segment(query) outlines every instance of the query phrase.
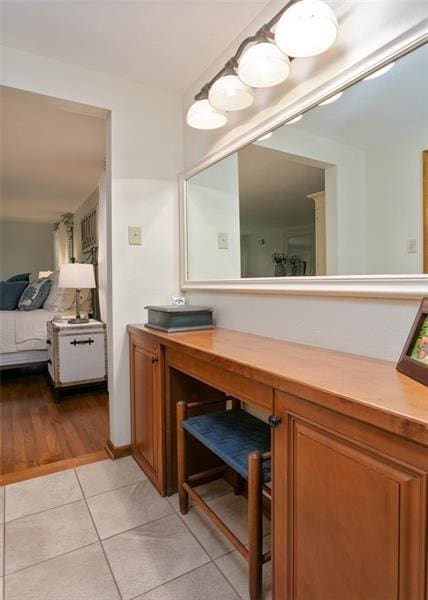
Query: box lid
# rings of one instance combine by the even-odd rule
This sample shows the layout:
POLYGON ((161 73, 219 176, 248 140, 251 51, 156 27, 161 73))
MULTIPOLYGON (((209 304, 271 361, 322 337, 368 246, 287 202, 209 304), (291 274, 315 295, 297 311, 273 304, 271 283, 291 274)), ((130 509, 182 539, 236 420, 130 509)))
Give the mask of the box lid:
POLYGON ((190 313, 209 312, 213 312, 213 308, 208 306, 188 305, 159 305, 157 306, 153 305, 145 306, 145 309, 161 312, 168 313, 185 313, 192 314, 190 313))

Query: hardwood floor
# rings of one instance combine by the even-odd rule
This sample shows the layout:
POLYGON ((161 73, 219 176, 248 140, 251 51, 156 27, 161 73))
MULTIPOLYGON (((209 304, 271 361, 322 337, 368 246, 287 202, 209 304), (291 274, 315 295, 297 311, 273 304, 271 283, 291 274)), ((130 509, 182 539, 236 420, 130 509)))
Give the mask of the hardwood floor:
POLYGON ((104 449, 108 438, 108 396, 105 391, 95 390, 88 390, 64 394, 59 404, 54 403, 53 395, 46 372, 12 373, 1 373, 0 428, 1 459, 0 464, 0 484, 31 476, 65 468, 76 462, 89 462, 107 457, 104 449), (60 461, 65 461, 63 467, 60 461))

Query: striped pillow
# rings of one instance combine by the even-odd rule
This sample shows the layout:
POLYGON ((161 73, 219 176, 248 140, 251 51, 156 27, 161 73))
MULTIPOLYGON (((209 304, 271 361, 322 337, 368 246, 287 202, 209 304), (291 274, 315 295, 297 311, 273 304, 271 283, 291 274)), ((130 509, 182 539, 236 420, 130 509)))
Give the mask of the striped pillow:
POLYGON ((52 284, 51 280, 47 278, 41 278, 36 280, 27 286, 21 296, 18 305, 18 310, 29 311, 41 308, 45 301, 49 293, 50 288, 52 284))

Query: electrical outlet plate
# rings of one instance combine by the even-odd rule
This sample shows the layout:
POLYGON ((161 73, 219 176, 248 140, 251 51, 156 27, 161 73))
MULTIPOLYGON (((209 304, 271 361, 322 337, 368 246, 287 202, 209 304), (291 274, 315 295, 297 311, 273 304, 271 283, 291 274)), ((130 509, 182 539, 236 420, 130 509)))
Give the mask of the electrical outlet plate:
POLYGON ((228 233, 220 233, 219 231, 218 236, 218 249, 228 249, 228 233))
POLYGON ((129 226, 128 229, 128 240, 130 245, 141 245, 142 243, 142 232, 141 227, 137 226, 129 226))

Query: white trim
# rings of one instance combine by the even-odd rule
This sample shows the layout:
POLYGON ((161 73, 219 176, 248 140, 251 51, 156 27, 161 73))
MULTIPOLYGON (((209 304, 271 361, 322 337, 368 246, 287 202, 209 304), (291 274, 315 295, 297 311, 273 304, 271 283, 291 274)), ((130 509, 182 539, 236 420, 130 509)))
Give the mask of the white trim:
POLYGON ((328 82, 292 104, 284 111, 246 133, 205 158, 194 166, 179 175, 180 239, 180 283, 182 291, 210 291, 243 293, 313 295, 419 299, 424 296, 428 296, 428 275, 374 275, 265 278, 246 278, 230 280, 218 280, 192 281, 187 279, 187 218, 186 214, 187 180, 222 159, 254 141, 271 130, 281 126, 301 113, 311 109, 327 98, 352 85, 388 63, 401 57, 428 42, 428 19, 412 30, 336 76, 328 82))

